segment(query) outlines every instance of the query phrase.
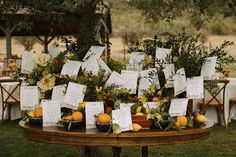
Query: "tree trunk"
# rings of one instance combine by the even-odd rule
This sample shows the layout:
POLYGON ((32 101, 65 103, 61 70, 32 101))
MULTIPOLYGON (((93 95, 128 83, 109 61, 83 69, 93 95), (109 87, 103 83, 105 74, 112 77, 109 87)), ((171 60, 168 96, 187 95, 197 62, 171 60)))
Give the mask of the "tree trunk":
POLYGON ((91 46, 96 44, 95 37, 95 27, 97 23, 98 19, 98 15, 95 14, 96 6, 94 3, 87 3, 83 5, 85 6, 81 8, 80 8, 78 12, 77 16, 79 23, 78 31, 77 33, 77 37, 78 59, 80 59, 81 60, 85 55, 90 47, 91 46))

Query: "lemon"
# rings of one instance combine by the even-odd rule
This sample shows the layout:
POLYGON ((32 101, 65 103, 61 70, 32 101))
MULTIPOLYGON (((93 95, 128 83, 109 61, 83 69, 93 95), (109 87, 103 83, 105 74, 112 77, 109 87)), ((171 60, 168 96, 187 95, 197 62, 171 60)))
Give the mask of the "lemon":
POLYGON ((139 113, 134 114, 138 116, 145 115, 143 113, 139 112, 139 113))
POLYGON ((132 131, 140 131, 142 128, 142 126, 138 125, 140 124, 134 123, 132 125, 133 130, 132 128, 132 131))
POLYGON ((136 114, 139 113, 141 113, 142 107, 140 106, 139 105, 136 109, 136 114))
POLYGON ((197 122, 201 123, 205 123, 206 121, 206 117, 204 115, 198 114, 197 113, 196 120, 197 122))
POLYGON ((112 129, 114 134, 120 134, 121 133, 121 129, 119 125, 119 124, 116 123, 112 125, 112 129))
POLYGON ((34 111, 29 111, 27 114, 29 117, 34 118, 34 111))

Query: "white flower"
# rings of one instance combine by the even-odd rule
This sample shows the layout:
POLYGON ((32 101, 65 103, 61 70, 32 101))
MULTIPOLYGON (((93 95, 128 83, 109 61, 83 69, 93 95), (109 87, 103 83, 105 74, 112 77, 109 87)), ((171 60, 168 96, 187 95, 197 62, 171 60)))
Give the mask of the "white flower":
POLYGON ((37 86, 43 90, 44 91, 50 90, 54 87, 55 83, 55 79, 56 79, 53 75, 49 74, 48 75, 44 77, 39 81, 37 82, 37 86))
POLYGON ((50 58, 50 55, 43 53, 36 53, 34 57, 34 59, 35 63, 41 66, 46 66, 50 58))

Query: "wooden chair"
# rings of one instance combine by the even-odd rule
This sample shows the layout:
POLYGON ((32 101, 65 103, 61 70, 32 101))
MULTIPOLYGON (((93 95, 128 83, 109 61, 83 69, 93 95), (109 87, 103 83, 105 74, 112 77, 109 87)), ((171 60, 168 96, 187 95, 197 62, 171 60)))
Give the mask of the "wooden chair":
POLYGON ((225 97, 225 92, 226 86, 229 82, 229 80, 225 79, 219 79, 217 80, 205 80, 204 83, 205 84, 209 82, 220 84, 222 84, 223 85, 218 87, 220 88, 218 90, 214 92, 204 86, 205 90, 210 94, 211 98, 209 99, 205 99, 206 97, 206 93, 204 90, 204 97, 198 104, 200 108, 200 112, 203 114, 205 114, 210 106, 215 108, 217 112, 217 116, 219 124, 221 124, 221 115, 223 115, 223 119, 224 125, 225 126, 227 127, 227 123, 226 118, 224 111, 225 105, 224 107, 225 97), (219 99, 218 96, 221 94, 223 94, 223 99, 219 99))
POLYGON ((234 105, 236 105, 236 97, 231 97, 229 100, 229 113, 228 122, 230 119, 230 113, 233 106, 234 105))
POLYGON ((20 89, 19 88, 21 85, 22 80, 21 82, 21 80, 17 80, 9 78, 8 76, 8 78, 4 77, 6 78, 1 78, 0 81, 1 100, 2 109, 1 122, 2 123, 4 119, 4 115, 7 108, 8 110, 8 114, 9 120, 11 117, 11 109, 13 105, 20 105, 20 99, 19 95, 18 95, 13 92, 15 92, 20 89), (16 86, 14 86, 14 88, 10 91, 5 88, 3 84, 6 83, 14 83, 12 82, 16 82, 16 86))

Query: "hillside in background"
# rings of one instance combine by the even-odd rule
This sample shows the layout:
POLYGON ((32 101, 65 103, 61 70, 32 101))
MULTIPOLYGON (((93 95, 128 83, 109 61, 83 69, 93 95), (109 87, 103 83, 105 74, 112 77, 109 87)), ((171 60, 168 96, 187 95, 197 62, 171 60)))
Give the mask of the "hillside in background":
POLYGON ((187 11, 183 16, 178 18, 171 21, 162 21, 158 23, 146 18, 142 16, 142 12, 133 6, 129 5, 128 0, 106 0, 110 3, 111 7, 112 18, 113 30, 114 35, 120 35, 127 32, 136 32, 141 37, 146 36, 159 35, 165 32, 170 32, 168 33, 176 34, 184 28, 187 33, 194 34, 201 32, 204 36, 213 35, 229 35, 236 34, 236 27, 235 23, 236 19, 235 17, 230 17, 224 18, 224 16, 220 14, 216 14, 216 15, 210 18, 204 17, 189 17, 187 11), (199 29, 200 25, 202 27, 199 29))

